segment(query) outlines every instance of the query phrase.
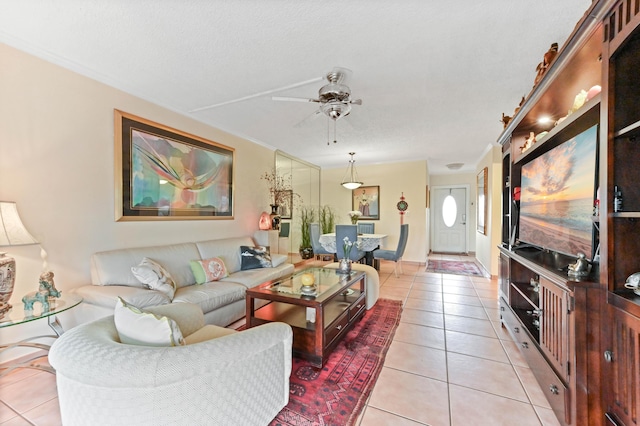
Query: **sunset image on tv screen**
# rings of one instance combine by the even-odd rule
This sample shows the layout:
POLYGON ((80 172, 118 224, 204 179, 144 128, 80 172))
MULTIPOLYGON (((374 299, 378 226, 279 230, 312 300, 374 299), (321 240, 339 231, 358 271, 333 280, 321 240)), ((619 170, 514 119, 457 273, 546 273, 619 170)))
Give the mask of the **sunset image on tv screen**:
POLYGON ((592 254, 593 213, 596 172, 597 124, 554 148, 523 166, 522 171, 519 240, 547 249, 575 256, 579 253, 584 253, 588 259, 592 254))

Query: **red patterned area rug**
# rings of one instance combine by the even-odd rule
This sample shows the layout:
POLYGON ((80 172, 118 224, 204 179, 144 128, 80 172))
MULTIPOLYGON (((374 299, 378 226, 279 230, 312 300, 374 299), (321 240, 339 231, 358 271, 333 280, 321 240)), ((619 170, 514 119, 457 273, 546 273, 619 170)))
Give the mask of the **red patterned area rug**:
POLYGON ((385 357, 401 318, 402 306, 400 301, 379 299, 374 307, 366 312, 364 316, 336 347, 322 369, 312 367, 308 362, 294 357, 290 385, 290 401, 270 424, 272 426, 353 425, 358 418, 382 368, 385 357))
POLYGON ((478 265, 470 261, 458 261, 436 260, 429 260, 428 263, 427 272, 432 272, 450 274, 461 275, 478 276, 483 277, 485 275, 478 266, 478 265))

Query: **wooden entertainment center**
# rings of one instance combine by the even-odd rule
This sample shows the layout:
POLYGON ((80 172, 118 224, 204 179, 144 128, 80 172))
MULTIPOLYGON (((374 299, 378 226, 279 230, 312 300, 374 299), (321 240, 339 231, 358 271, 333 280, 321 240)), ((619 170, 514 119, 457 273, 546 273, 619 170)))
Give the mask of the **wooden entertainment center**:
POLYGON ((596 0, 590 6, 541 79, 534 87, 498 139, 503 148, 502 243, 499 249, 500 273, 500 299, 502 322, 523 353, 547 397, 560 423, 566 425, 640 425, 640 295, 625 287, 626 278, 640 270, 640 0, 596 0), (599 199, 592 216, 592 252, 585 255, 592 260, 589 275, 578 277, 569 274, 568 265, 576 265, 577 253, 562 253, 519 242, 520 189, 523 182, 522 167, 594 125, 598 126, 598 149, 595 182, 599 199), (602 91, 567 116, 581 90, 588 91, 595 86, 601 86, 602 91), (537 120, 543 115, 565 119, 551 129, 541 127, 537 120), (538 135, 545 130, 549 130, 527 149, 521 149, 532 133, 538 135), (618 195, 622 196, 622 208, 613 208, 618 195))

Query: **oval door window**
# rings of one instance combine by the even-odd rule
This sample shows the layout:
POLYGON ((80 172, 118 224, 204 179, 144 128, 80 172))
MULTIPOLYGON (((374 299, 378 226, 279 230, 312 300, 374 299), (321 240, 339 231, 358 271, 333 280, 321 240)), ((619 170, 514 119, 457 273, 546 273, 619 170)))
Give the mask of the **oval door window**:
POLYGON ((446 226, 450 228, 454 225, 457 217, 457 206, 455 198, 451 195, 447 195, 443 201, 442 210, 442 214, 443 220, 446 226))

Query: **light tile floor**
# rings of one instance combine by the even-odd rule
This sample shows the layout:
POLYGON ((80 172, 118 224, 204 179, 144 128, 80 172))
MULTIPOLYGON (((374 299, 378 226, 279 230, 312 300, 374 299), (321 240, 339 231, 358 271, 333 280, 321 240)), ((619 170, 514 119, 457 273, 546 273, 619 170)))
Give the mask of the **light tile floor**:
MULTIPOLYGON (((358 426, 405 425, 459 426, 466 425, 559 425, 531 371, 499 321, 497 281, 492 279, 425 272, 425 265, 403 264, 403 273, 397 279, 393 273, 393 262, 382 262, 380 274, 381 282, 380 297, 404 301, 403 315, 379 378, 358 422, 358 426)), ((0 379, 0 425, 61 425, 54 375, 24 368, 0 379)), ((432 255, 431 257, 455 260, 471 260, 463 256, 432 255)))

